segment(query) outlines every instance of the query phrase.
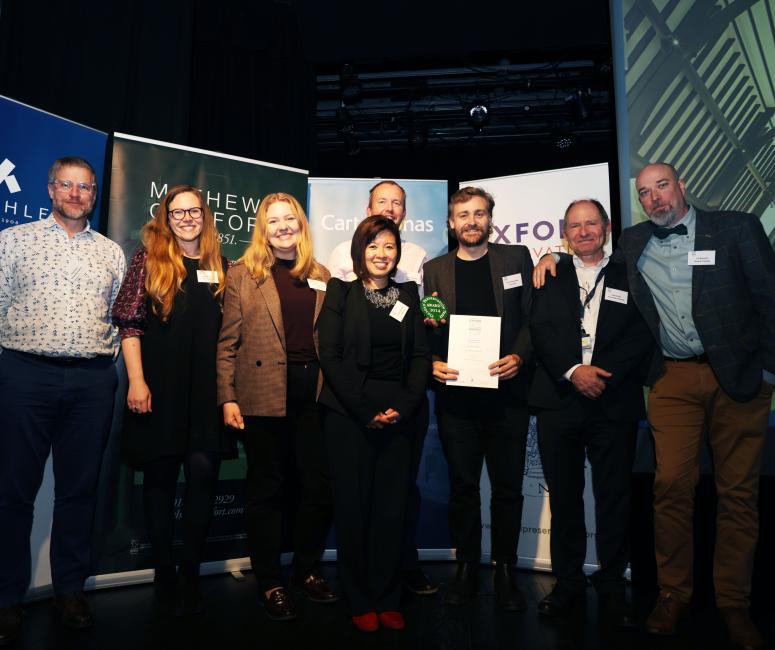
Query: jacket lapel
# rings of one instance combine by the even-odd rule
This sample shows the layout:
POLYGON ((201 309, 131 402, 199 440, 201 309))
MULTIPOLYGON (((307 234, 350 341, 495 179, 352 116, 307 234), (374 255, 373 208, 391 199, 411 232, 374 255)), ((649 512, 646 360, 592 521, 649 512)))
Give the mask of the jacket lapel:
MULTIPOLYGON (((709 221, 704 213, 696 209, 695 228, 695 235, 694 250, 716 250, 713 233, 709 229, 709 221)), ((699 294, 704 280, 712 266, 698 265, 692 266, 692 309, 697 303, 699 294)))
POLYGON ((579 315, 580 295, 578 281, 575 267, 572 263, 567 272, 562 273, 558 278, 563 296, 562 302, 568 310, 573 322, 576 326, 575 330, 578 330, 580 321, 579 315))
POLYGON ((503 285, 504 268, 503 263, 497 248, 490 246, 488 249, 488 256, 493 286, 493 291, 496 303, 497 312, 499 317, 503 317, 503 294, 504 290, 503 285))
POLYGON ((630 291, 656 341, 660 341, 659 330, 659 317, 653 297, 647 284, 637 267, 640 258, 652 235, 653 228, 635 226, 632 230, 633 234, 632 241, 629 245, 629 250, 624 253, 628 263, 633 265, 630 286, 630 291))
POLYGON ((270 272, 264 282, 258 285, 258 289, 262 295, 266 305, 276 332, 284 351, 286 351, 286 343, 279 296, 273 278, 270 272))

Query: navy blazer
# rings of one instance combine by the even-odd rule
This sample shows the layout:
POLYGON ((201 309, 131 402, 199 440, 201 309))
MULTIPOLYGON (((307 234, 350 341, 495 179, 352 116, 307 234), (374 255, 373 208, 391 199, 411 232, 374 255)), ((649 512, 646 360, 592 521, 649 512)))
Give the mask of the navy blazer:
MULTIPOLYGON (((759 220, 755 215, 739 212, 707 212, 696 210, 695 250, 715 250, 715 265, 692 267, 692 316, 703 346, 719 384, 729 396, 738 401, 748 401, 758 393, 762 379, 762 368, 775 373, 775 254, 759 220)), ((659 318, 651 292, 636 265, 655 227, 648 221, 623 230, 614 258, 625 262, 633 299, 643 315, 653 335, 659 340, 659 318)))
MULTIPOLYGON (((370 320, 362 283, 359 279, 347 282, 332 277, 327 286, 327 294, 316 326, 319 334, 320 363, 325 382, 319 398, 320 402, 344 415, 351 416, 363 426, 367 425, 381 409, 370 402, 364 392, 364 386, 371 364, 370 320)), ((430 375, 430 354, 419 304, 417 283, 410 281, 403 283, 394 283, 400 292, 398 300, 407 305, 408 310, 401 322, 402 388, 391 407, 401 414, 403 421, 413 417, 424 398, 430 375)))
POLYGON ((625 264, 609 260, 605 270, 603 291, 597 323, 595 343, 591 364, 612 373, 612 377, 606 380, 606 388, 596 401, 582 396, 563 375, 573 366, 582 362, 578 279, 574 266, 565 264, 559 267, 557 279, 548 275, 544 288, 534 291, 531 317, 531 336, 537 360, 537 366, 530 393, 530 405, 539 408, 555 410, 567 407, 576 402, 595 403, 612 420, 637 420, 645 417, 642 370, 643 362, 658 352, 655 340, 631 297, 625 264), (605 291, 610 288, 626 292, 627 304, 606 300, 605 291))

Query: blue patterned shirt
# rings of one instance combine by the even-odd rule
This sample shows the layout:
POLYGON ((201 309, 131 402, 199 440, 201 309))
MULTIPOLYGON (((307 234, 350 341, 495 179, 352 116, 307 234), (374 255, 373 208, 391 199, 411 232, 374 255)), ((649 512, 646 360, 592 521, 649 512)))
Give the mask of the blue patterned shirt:
POLYGON ((88 222, 84 230, 70 237, 53 217, 12 227, 0 232, 0 347, 46 356, 92 358, 99 355, 114 355, 118 348, 117 328, 111 324, 111 309, 120 287, 126 268, 125 256, 118 245, 90 228, 88 222))
POLYGON ((652 293, 660 321, 660 343, 664 355, 674 358, 684 358, 703 354, 704 349, 692 316, 692 266, 688 264, 688 255, 695 247, 696 212, 691 206, 679 223, 684 224, 688 231, 686 235, 672 235, 662 240, 652 236, 645 247, 638 261, 637 266, 652 293))

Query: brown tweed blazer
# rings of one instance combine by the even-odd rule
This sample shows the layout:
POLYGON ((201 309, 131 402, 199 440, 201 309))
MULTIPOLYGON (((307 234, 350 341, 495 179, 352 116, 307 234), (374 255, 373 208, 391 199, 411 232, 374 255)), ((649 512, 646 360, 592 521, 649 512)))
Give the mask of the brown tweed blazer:
MULTIPOLYGON (((238 402, 242 416, 285 417, 287 383, 286 364, 286 346, 279 294, 271 274, 260 284, 250 277, 244 265, 240 263, 229 270, 224 302, 223 320, 217 350, 217 392, 219 405, 231 401, 238 402)), ((318 351, 318 334, 314 326, 325 298, 325 290, 315 290, 317 295, 312 327, 315 346, 318 351)), ((324 282, 330 278, 329 272, 324 268, 324 282)), ((318 395, 322 385, 322 374, 318 380, 318 395)))

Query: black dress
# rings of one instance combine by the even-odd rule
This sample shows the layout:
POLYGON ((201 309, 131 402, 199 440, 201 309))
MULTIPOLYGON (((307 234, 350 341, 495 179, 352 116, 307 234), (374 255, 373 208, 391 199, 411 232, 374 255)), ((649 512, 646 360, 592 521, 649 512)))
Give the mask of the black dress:
MULTIPOLYGON (((216 348, 222 317, 220 298, 214 297, 211 284, 197 281, 198 260, 184 257, 183 261, 187 272, 180 291, 175 297, 169 320, 165 324, 152 312, 150 299, 146 297, 146 315, 145 332, 141 339, 141 351, 144 376, 151 393, 151 414, 137 414, 126 410, 122 448, 124 459, 130 466, 139 467, 150 461, 169 456, 181 456, 190 451, 206 451, 232 457, 236 455, 236 442, 225 429, 216 396, 216 348)), ((228 268, 225 258, 223 268, 228 268)))

